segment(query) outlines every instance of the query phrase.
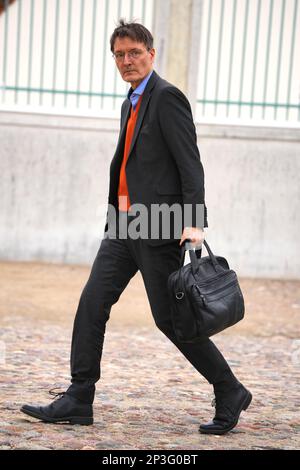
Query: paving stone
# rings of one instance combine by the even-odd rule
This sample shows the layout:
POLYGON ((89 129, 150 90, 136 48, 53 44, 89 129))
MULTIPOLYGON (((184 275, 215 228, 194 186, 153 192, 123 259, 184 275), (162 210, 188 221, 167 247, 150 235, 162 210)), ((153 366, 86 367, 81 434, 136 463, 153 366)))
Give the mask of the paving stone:
MULTIPOLYGON (((299 310, 291 306, 299 302, 299 283, 275 280, 258 281, 244 280, 249 312, 249 328, 246 320, 241 327, 230 329, 212 338, 228 360, 238 379, 246 385, 253 394, 253 400, 247 412, 243 412, 237 427, 225 436, 205 436, 198 432, 199 424, 212 418, 215 409, 211 407, 212 388, 185 359, 178 350, 155 326, 116 324, 106 332, 101 369, 101 379, 98 383, 94 406, 94 426, 79 426, 47 424, 20 413, 20 407, 25 403, 47 405, 53 399, 48 392, 51 388, 57 387, 64 391, 69 386, 69 359, 71 335, 71 327, 57 318, 45 320, 22 313, 22 302, 10 310, 11 300, 10 295, 5 316, 0 317, 0 340, 5 344, 6 356, 0 370, 0 450, 19 449, 73 449, 86 450, 103 449, 190 450, 213 449, 300 449, 300 319, 299 310)), ((70 273, 69 268, 64 267, 65 273, 70 273)))
POLYGON ((5 327, 1 329, 1 339, 7 346, 9 366, 15 372, 9 379, 9 386, 2 389, 0 417, 0 449, 7 449, 147 449, 240 449, 299 448, 299 366, 292 361, 292 339, 281 336, 267 338, 241 335, 219 335, 214 339, 221 351, 235 363, 239 362, 239 372, 232 366, 238 377, 253 392, 253 401, 248 411, 242 414, 238 425, 230 434, 220 437, 199 435, 198 428, 200 423, 211 418, 214 410, 211 406, 212 388, 157 330, 142 331, 145 338, 142 354, 139 348, 132 340, 132 334, 143 334, 137 329, 113 329, 106 340, 102 363, 102 377, 98 383, 94 408, 95 426, 48 425, 22 414, 18 410, 23 403, 50 403, 52 398, 47 391, 55 386, 64 389, 68 386, 69 365, 67 360, 69 349, 68 332, 64 326, 50 326, 35 322, 36 337, 32 332, 31 322, 15 320, 13 329, 5 327), (22 367, 18 365, 16 350, 24 351, 22 367), (253 358, 258 342, 262 353, 253 358), (40 345, 38 362, 35 347, 38 340, 40 345), (138 367, 131 367, 136 357, 140 357, 138 367), (252 360, 248 360, 248 352, 252 352, 252 360), (119 353, 127 350, 126 358, 119 353), (161 367, 162 359, 164 365, 163 372, 161 367), (152 351, 157 351, 153 359, 152 351))

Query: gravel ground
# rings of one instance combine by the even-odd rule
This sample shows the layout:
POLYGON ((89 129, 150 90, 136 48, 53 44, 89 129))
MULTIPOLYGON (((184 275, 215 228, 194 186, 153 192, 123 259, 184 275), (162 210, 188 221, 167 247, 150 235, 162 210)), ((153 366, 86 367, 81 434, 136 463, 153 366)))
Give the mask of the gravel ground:
POLYGON ((242 413, 238 426, 225 436, 207 436, 199 434, 198 426, 212 417, 214 410, 211 406, 212 388, 154 325, 140 275, 136 275, 113 310, 107 328, 102 363, 102 376, 97 385, 93 427, 45 424, 18 412, 23 403, 48 404, 52 399, 47 391, 54 386, 65 389, 69 382, 69 353, 73 318, 80 294, 89 273, 89 267, 28 263, 0 263, 0 378, 1 386, 0 409, 0 449, 133 449, 180 450, 223 449, 299 449, 300 439, 299 393, 300 379, 300 282, 294 281, 240 279, 246 302, 246 318, 234 327, 212 338, 227 358, 236 375, 252 392, 253 400, 248 410, 242 413))

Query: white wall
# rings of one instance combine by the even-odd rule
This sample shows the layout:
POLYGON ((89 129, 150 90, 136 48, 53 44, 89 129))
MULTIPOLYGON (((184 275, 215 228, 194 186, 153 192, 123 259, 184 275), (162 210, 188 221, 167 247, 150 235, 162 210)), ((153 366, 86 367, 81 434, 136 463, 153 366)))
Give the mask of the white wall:
MULTIPOLYGON (((72 263, 91 263, 101 240, 106 212, 109 164, 114 152, 118 134, 119 122, 113 119, 96 119, 1 112, 0 117, 0 172, 1 176, 0 195, 0 258, 6 260, 39 260, 72 263)), ((299 184, 300 164, 299 154, 300 130, 273 128, 209 125, 198 125, 198 142, 206 176, 206 200, 208 208, 208 220, 207 239, 215 253, 227 257, 232 267, 237 269, 240 275, 280 278, 300 278, 300 188, 299 184)))
POLYGON ((295 278, 300 278, 300 187, 299 183, 300 169, 300 130, 277 128, 264 128, 232 126, 204 126, 198 126, 198 142, 206 173, 206 196, 209 213, 209 230, 207 234, 216 251, 227 256, 234 266, 245 276, 295 278))

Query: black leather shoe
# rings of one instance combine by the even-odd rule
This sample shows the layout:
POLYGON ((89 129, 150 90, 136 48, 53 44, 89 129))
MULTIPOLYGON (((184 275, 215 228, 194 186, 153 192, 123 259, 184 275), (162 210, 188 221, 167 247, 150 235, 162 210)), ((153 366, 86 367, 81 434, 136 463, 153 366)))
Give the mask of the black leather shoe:
POLYGON ((53 423, 63 423, 87 425, 93 424, 93 409, 91 404, 87 404, 64 392, 56 393, 48 392, 54 396, 59 397, 47 406, 41 406, 23 405, 19 410, 28 415, 46 422, 53 423))
POLYGON ((240 385, 225 393, 219 392, 215 394, 215 398, 212 403, 212 406, 215 406, 216 410, 213 420, 205 424, 200 425, 199 430, 200 433, 221 435, 226 433, 233 429, 237 424, 241 411, 247 409, 251 403, 252 397, 251 393, 241 384, 240 385))

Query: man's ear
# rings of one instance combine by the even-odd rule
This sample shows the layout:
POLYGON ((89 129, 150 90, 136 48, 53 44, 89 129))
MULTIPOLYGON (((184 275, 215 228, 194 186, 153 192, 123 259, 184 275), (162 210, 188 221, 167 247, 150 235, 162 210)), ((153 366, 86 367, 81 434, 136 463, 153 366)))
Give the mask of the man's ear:
POLYGON ((156 52, 155 48, 151 48, 153 49, 149 49, 151 50, 149 51, 151 55, 152 61, 154 60, 156 52))

